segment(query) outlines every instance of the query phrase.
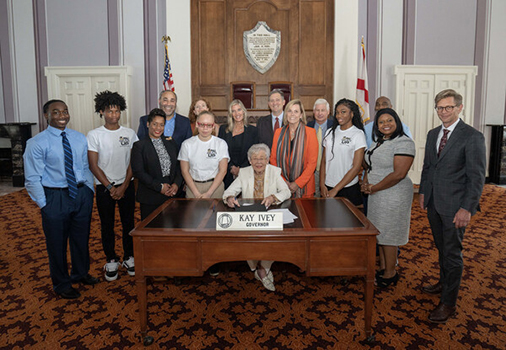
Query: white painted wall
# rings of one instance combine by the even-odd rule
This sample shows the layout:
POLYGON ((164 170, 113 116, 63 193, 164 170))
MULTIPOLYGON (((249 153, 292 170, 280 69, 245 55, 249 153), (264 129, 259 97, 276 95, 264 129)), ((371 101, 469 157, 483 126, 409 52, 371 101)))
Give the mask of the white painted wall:
MULTIPOLYGON (((416 37, 414 65, 474 65, 474 46, 476 31, 476 22, 477 0, 420 0, 416 2, 416 37)), ((502 13, 503 21, 506 14, 502 13)))
POLYGON ((121 2, 120 13, 120 40, 122 48, 120 55, 120 64, 132 67, 133 74, 130 79, 130 91, 127 103, 127 106, 131 120, 131 127, 137 131, 139 118, 149 112, 145 110, 145 78, 144 71, 145 67, 144 62, 144 39, 143 16, 143 0, 130 0, 121 2))
MULTIPOLYGON (((403 18, 403 0, 389 0, 380 2, 380 17, 378 20, 378 40, 377 44, 378 50, 377 64, 378 64, 376 85, 377 96, 386 96, 390 98, 394 107, 396 106, 395 95, 395 89, 396 79, 394 75, 394 66, 402 63, 403 18)), ((370 101, 371 109, 373 112, 375 101, 370 101)))
POLYGON ((167 12, 167 30, 166 34, 171 37, 171 42, 168 43, 168 49, 176 92, 178 96, 177 113, 187 116, 193 97, 191 94, 191 53, 190 8, 190 1, 171 0, 167 0, 166 6, 167 12))
POLYGON ((335 0, 335 31, 334 35, 335 39, 334 48, 334 101, 336 102, 342 98, 348 98, 354 100, 356 95, 357 71, 358 62, 357 59, 357 53, 360 48, 360 43, 358 37, 358 12, 359 4, 357 1, 343 0, 335 0))
POLYGON ((0 123, 5 123, 6 119, 5 110, 4 99, 3 90, 3 86, 2 67, 2 63, 0 59, 0 123))
MULTIPOLYGON (((107 1, 99 0, 73 1, 46 0, 46 13, 48 52, 48 65, 53 66, 104 66, 109 64, 108 33, 107 1)), ((30 16, 30 23, 34 22, 31 10, 25 15, 30 16)), ((138 20, 142 21, 142 15, 138 20)))
POLYGON ((488 68, 484 75, 484 83, 486 90, 484 104, 482 110, 483 116, 481 116, 484 124, 505 124, 506 74, 506 66, 505 62, 506 56, 506 1, 500 0, 493 0, 491 3, 489 35, 487 62, 488 60, 488 68))
MULTIPOLYGON (((15 115, 13 119, 17 122, 38 122, 38 111, 43 107, 37 105, 37 88, 36 83, 35 52, 32 0, 11 0, 9 4, 10 18, 15 20, 10 21, 10 33, 12 41, 11 53, 11 58, 13 73, 13 91, 15 115)), ((38 127, 36 124, 32 129, 33 134, 37 132, 38 127)))

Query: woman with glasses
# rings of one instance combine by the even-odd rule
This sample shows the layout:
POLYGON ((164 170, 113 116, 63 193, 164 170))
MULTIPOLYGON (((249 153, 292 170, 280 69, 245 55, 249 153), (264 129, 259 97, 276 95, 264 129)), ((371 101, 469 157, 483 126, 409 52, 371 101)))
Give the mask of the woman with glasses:
POLYGON ((362 196, 358 179, 358 175, 362 166, 366 144, 366 139, 358 105, 353 101, 346 99, 342 99, 335 104, 335 120, 332 128, 328 130, 322 142, 323 148, 320 170, 320 190, 323 198, 330 197, 344 197, 348 199, 356 206, 363 204, 362 196))
POLYGON ((133 174, 138 180, 138 186, 136 198, 140 202, 141 220, 143 220, 170 197, 174 197, 180 190, 182 182, 182 178, 179 163, 177 160, 178 151, 176 142, 172 139, 168 140, 163 136, 166 118, 165 112, 161 109, 155 108, 149 114, 147 119, 148 137, 134 143, 131 156, 131 165, 133 174))
POLYGON ((189 110, 188 117, 189 118, 192 132, 193 135, 196 135, 196 116, 200 114, 201 112, 206 111, 211 111, 212 113, 212 108, 210 102, 203 98, 199 98, 201 99, 194 100, 191 105, 189 110))
POLYGON ((301 101, 297 99, 291 101, 286 105, 283 118, 283 127, 276 130, 274 134, 270 163, 282 169, 282 175, 287 183, 293 198, 309 197, 313 197, 315 192, 315 184, 314 175, 317 163, 319 147, 315 129, 306 126, 306 116, 304 108, 301 101))
POLYGON ((247 111, 242 102, 236 99, 231 102, 228 111, 227 125, 220 125, 218 137, 226 141, 230 157, 228 165, 227 173, 224 180, 225 189, 227 189, 239 173, 239 169, 249 165, 247 154, 248 149, 253 145, 258 143, 258 131, 256 127, 249 125, 248 120, 247 111))
MULTIPOLYGON (((267 145, 261 144, 252 145, 247 152, 247 157, 252 166, 242 168, 238 176, 227 189, 223 195, 223 200, 228 206, 233 208, 240 205, 237 196, 242 193, 242 199, 257 199, 262 200, 261 204, 267 208, 273 204, 279 204, 290 197, 291 193, 287 185, 281 175, 281 169, 269 164, 270 151, 267 145)), ((274 278, 271 269, 273 261, 259 260, 249 260, 248 263, 251 269, 254 273, 255 278, 261 281, 265 288, 271 291, 275 291, 274 278)))
POLYGON ((404 245, 408 242, 413 194, 413 184, 407 175, 415 157, 415 143, 404 134, 402 124, 396 112, 392 109, 386 108, 378 111, 375 117, 373 128, 373 144, 366 154, 365 158, 366 172, 362 186, 362 191, 369 195, 367 217, 381 233, 376 237, 379 246, 380 266, 379 270, 376 274, 376 282, 379 287, 387 287, 391 285, 396 285, 399 279, 399 275, 395 268, 397 257, 398 246, 404 245))
POLYGON ((229 158, 228 147, 225 141, 212 135, 215 124, 215 117, 213 113, 208 111, 204 111, 197 116, 196 127, 198 134, 184 141, 181 147, 178 158, 180 162, 181 170, 182 174, 187 186, 186 194, 187 198, 221 198, 224 190, 223 180, 227 171, 228 162, 229 158))

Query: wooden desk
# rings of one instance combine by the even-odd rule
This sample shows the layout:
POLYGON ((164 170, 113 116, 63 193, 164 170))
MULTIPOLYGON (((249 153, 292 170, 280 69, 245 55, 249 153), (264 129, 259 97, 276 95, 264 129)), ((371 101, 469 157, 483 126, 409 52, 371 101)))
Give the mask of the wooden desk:
POLYGON ((153 342, 153 338, 147 336, 147 299, 146 276, 201 276, 212 265, 219 262, 253 260, 270 260, 294 263, 309 276, 328 276, 365 275, 365 331, 367 339, 371 339, 371 324, 375 263, 375 251, 377 230, 358 209, 345 199, 335 199, 298 199, 285 201, 281 206, 288 208, 299 218, 292 224, 286 225, 283 231, 216 231, 216 212, 235 210, 226 207, 221 200, 206 199, 202 200, 174 199, 167 201, 134 229, 131 233, 133 237, 140 320, 141 332, 146 346, 153 342))

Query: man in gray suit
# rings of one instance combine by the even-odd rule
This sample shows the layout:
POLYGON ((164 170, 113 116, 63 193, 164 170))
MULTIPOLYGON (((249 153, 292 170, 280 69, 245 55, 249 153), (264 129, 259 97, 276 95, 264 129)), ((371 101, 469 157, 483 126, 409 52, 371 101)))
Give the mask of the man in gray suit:
POLYGON ((455 314, 458 294, 463 270, 462 243, 466 226, 470 223, 471 216, 479 209, 479 202, 485 179, 486 153, 484 135, 458 118, 463 108, 462 96, 452 89, 447 89, 440 92, 435 98, 435 108, 443 125, 429 131, 426 142, 424 162, 420 185, 420 205, 422 209, 426 209, 436 247, 439 253, 440 278, 436 284, 421 287, 423 292, 431 294, 441 294, 440 304, 429 314, 429 321, 436 323, 444 323, 455 314))
POLYGON ((315 197, 319 197, 321 196, 319 183, 321 158, 322 156, 322 141, 326 134, 327 130, 332 128, 334 121, 333 115, 329 120, 330 109, 329 102, 322 98, 320 98, 315 101, 313 109, 313 113, 314 119, 308 122, 307 126, 315 129, 316 131, 319 145, 319 149, 317 166, 315 172, 315 197))

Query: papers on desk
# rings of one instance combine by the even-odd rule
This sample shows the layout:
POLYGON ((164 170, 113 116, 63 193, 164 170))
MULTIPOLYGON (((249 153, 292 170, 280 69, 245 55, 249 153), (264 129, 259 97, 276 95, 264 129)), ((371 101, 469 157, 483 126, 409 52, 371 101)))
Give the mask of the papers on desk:
POLYGON ((290 211, 289 209, 284 208, 282 209, 272 209, 267 211, 270 212, 282 212, 283 214, 283 224, 290 224, 294 222, 294 220, 298 218, 298 217, 291 212, 290 211))

